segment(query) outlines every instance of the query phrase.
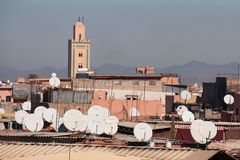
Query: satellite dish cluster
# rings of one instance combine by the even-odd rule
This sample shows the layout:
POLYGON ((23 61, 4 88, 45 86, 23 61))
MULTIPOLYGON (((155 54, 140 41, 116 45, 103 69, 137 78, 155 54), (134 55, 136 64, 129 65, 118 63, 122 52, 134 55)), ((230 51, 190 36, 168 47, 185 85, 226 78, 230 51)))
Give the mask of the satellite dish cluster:
POLYGON ((204 144, 208 143, 212 139, 216 136, 217 132, 217 128, 214 123, 209 121, 205 121, 198 119, 199 120, 195 120, 191 123, 190 127, 190 131, 193 138, 197 143, 204 144))
POLYGON ((119 120, 116 116, 110 115, 109 110, 105 108, 98 105, 94 105, 89 108, 87 115, 82 114, 79 110, 75 109, 71 109, 66 112, 62 118, 60 116, 56 109, 52 108, 46 108, 43 106, 38 106, 34 111, 34 113, 30 114, 26 112, 31 110, 31 102, 23 102, 23 110, 18 110, 20 111, 15 112, 15 119, 17 123, 26 126, 27 129, 32 132, 36 132, 41 131, 44 125, 44 121, 51 123, 55 131, 58 131, 60 126, 63 124, 68 130, 78 132, 76 131, 90 133, 95 135, 99 135, 104 133, 108 135, 113 135, 117 132, 119 120))
POLYGON ((181 106, 178 106, 176 110, 178 115, 181 116, 182 120, 185 122, 190 122, 194 121, 194 117, 195 118, 193 113, 187 110, 189 109, 184 105, 179 105, 181 106))
POLYGON ((2 81, 0 81, 0 87, 3 86, 10 85, 12 83, 10 82, 12 81, 8 80, 4 82, 2 81))

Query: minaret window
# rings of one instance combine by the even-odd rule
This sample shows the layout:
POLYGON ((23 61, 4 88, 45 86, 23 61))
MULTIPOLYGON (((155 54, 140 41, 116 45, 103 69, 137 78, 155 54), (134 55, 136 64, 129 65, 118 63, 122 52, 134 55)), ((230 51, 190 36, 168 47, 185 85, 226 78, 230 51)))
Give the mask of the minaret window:
POLYGON ((81 53, 79 53, 79 57, 83 57, 83 54, 81 53))
POLYGON ((79 63, 78 68, 83 68, 82 64, 80 64, 79 63))
POLYGON ((81 41, 81 34, 79 34, 79 41, 81 41))

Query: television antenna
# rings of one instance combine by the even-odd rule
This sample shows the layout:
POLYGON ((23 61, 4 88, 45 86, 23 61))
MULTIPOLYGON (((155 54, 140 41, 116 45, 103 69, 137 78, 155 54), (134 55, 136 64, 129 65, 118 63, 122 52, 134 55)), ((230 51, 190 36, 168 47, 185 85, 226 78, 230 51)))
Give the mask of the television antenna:
POLYGON ((27 129, 32 132, 36 132, 40 131, 43 127, 44 123, 42 118, 34 114, 31 114, 27 115, 25 120, 24 122, 27 129))
POLYGON ((134 128, 134 135, 138 140, 143 142, 147 142, 151 139, 152 135, 152 129, 150 125, 146 123, 138 123, 134 128))

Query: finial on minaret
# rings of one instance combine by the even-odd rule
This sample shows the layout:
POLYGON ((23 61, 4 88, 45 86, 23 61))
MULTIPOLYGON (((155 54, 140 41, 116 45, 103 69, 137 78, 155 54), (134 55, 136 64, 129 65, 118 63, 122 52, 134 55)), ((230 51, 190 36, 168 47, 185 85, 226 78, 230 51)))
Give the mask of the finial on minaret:
POLYGON ((78 22, 81 22, 81 19, 79 15, 78 18, 78 22))

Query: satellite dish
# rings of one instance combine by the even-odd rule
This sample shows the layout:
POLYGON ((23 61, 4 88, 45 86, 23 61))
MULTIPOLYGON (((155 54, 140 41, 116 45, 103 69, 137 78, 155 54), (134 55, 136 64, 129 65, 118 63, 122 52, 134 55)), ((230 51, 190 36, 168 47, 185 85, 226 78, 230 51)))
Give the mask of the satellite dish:
POLYGON ((172 143, 170 141, 166 141, 166 148, 172 148, 172 143))
POLYGON ((63 118, 63 122, 66 128, 71 131, 78 131, 82 130, 81 127, 81 126, 83 122, 82 123, 82 119, 81 117, 83 116, 81 112, 80 111, 75 109, 70 109, 72 110, 68 110, 64 115, 63 118))
POLYGON ((130 115, 131 117, 140 116, 140 113, 137 108, 134 107, 130 109, 130 115))
POLYGON ((100 117, 104 117, 102 118, 107 117, 110 115, 110 114, 108 109, 98 105, 94 105, 92 106, 88 109, 88 113, 86 113, 90 116, 99 118, 100 117))
POLYGON ((94 117, 95 118, 91 118, 88 123, 88 126, 87 127, 91 134, 95 134, 99 135, 103 133, 104 133, 105 127, 105 123, 103 119, 102 118, 98 118, 94 117))
POLYGON ((213 122, 208 121, 204 121, 204 123, 200 125, 200 134, 204 137, 209 140, 214 138, 216 136, 217 132, 217 128, 213 122))
POLYGON ((42 118, 44 118, 44 114, 47 112, 47 108, 43 106, 39 106, 34 110, 34 114, 40 116, 42 118))
POLYGON ((185 105, 181 105, 179 106, 178 106, 176 110, 178 115, 180 116, 186 111, 188 111, 188 109, 185 105))
POLYGON ((109 116, 105 121, 109 123, 114 123, 118 124, 119 122, 118 118, 117 117, 112 115, 113 116, 109 116))
POLYGON ((28 114, 30 115, 26 116, 26 118, 24 122, 27 129, 32 132, 36 132, 40 131, 43 127, 44 123, 42 118, 34 114, 28 114))
POLYGON ((60 79, 57 77, 52 77, 49 79, 49 83, 52 87, 53 88, 61 86, 60 85, 60 79))
POLYGON ((20 111, 15 112, 15 121, 19 124, 24 124, 25 120, 28 115, 28 113, 24 110, 18 110, 20 111))
POLYGON ((10 80, 7 80, 7 81, 8 86, 11 82, 10 80))
POLYGON ((194 114, 193 113, 189 111, 184 111, 186 112, 183 112, 182 116, 182 120, 185 122, 190 122, 194 121, 194 114))
POLYGON ((105 122, 105 127, 104 132, 109 135, 113 135, 117 133, 118 127, 117 123, 113 123, 105 122))
POLYGON ((2 81, 0 81, 0 87, 2 85, 2 81))
POLYGON ((55 121, 58 115, 57 110, 54 108, 48 108, 44 114, 43 115, 43 119, 48 122, 51 123, 55 121))
POLYGON ((2 108, 0 108, 0 114, 5 114, 5 110, 2 108))
POLYGON ((224 102, 229 105, 233 104, 234 102, 234 97, 232 95, 228 94, 224 96, 224 102))
POLYGON ((52 77, 56 77, 57 75, 57 74, 53 72, 51 75, 52 77))
POLYGON ((190 99, 191 97, 191 93, 189 91, 185 90, 181 92, 181 98, 186 101, 190 99))
POLYGON ((22 104, 22 109, 28 111, 32 110, 31 109, 31 102, 29 101, 27 101, 22 104))
POLYGON ((207 140, 206 138, 201 135, 200 130, 200 126, 203 125, 204 125, 204 121, 199 119, 198 120, 194 120, 190 126, 190 131, 193 138, 196 142, 202 144, 206 144, 207 140))
POLYGON ((150 125, 146 123, 138 123, 134 128, 134 134, 136 138, 140 141, 146 142, 150 140, 152 136, 152 129, 150 125))

